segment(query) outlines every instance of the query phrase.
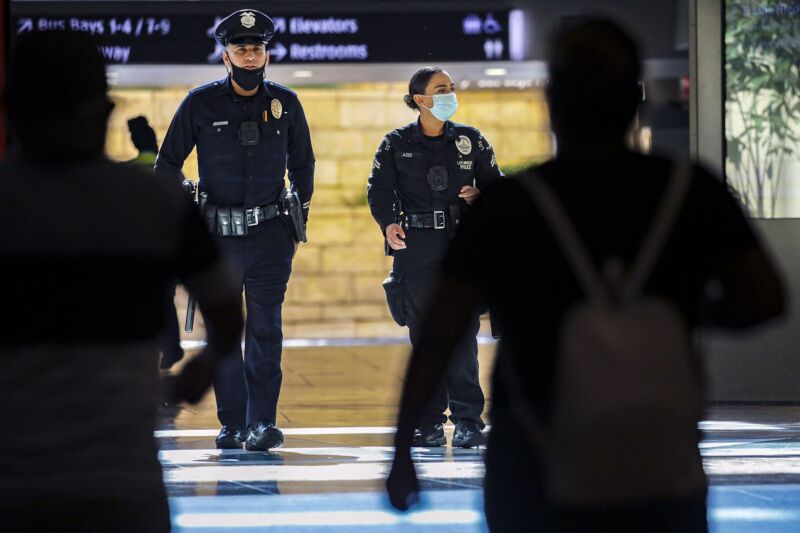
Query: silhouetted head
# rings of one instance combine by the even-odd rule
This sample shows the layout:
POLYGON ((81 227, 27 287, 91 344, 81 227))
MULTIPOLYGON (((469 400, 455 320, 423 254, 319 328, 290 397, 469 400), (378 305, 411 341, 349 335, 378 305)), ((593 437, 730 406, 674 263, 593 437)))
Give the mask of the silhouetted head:
POLYGON ((613 22, 602 19, 586 19, 557 32, 552 39, 549 57, 549 79, 547 94, 550 109, 552 126, 557 136, 573 139, 611 139, 622 142, 641 99, 641 90, 639 83, 641 67, 637 45, 625 31, 613 22))
POLYGON ((146 117, 142 116, 138 116, 128 120, 127 124, 131 135, 131 140, 138 151, 143 152, 158 152, 158 147, 156 135, 154 131, 148 123, 146 117))
POLYGON ((87 34, 76 32, 48 31, 22 34, 14 43, 10 52, 7 93, 9 118, 18 135, 24 153, 39 160, 76 160, 89 159, 102 154, 106 135, 107 119, 113 107, 107 96, 107 85, 105 63, 94 42, 87 34))

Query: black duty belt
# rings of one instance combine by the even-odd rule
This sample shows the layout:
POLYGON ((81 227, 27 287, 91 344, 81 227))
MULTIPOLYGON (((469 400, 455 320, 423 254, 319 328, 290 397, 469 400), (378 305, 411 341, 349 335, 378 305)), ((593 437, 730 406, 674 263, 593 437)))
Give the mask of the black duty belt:
POLYGON ((228 236, 240 236, 248 234, 246 229, 281 215, 280 206, 276 203, 263 206, 258 206, 247 209, 240 207, 222 207, 206 204, 203 210, 205 218, 210 230, 217 235, 228 236))
POLYGON ((416 229, 433 229, 442 230, 446 229, 446 218, 445 211, 432 211, 434 212, 416 213, 406 213, 402 222, 403 229, 407 229, 411 228, 416 229))
POLYGON ((245 219, 248 226, 253 226, 270 219, 274 218, 280 214, 280 210, 277 203, 263 206, 259 206, 245 210, 245 219))

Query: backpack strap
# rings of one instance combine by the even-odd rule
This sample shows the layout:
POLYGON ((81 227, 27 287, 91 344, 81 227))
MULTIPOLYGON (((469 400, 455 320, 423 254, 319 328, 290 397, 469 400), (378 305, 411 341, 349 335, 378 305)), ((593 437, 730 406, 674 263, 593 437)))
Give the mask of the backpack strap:
MULTIPOLYGON (((566 257, 587 296, 592 299, 607 300, 610 295, 583 242, 561 203, 550 188, 539 175, 533 177, 518 179, 518 183, 523 187, 544 218, 566 257)), ((649 277, 668 237, 683 203, 692 175, 690 162, 686 161, 674 162, 672 175, 668 182, 665 196, 659 207, 650 229, 622 285, 620 297, 630 297, 638 294, 649 277)))

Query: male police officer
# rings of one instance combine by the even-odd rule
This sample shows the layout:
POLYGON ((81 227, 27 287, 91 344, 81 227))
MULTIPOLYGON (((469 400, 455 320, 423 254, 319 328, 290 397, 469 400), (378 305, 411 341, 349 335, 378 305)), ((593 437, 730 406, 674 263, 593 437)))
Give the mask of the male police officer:
POLYGON ((221 430, 216 440, 217 448, 238 448, 244 440, 247 450, 265 450, 283 445, 283 434, 275 427, 277 403, 282 379, 280 364, 282 343, 281 308, 297 245, 281 215, 285 172, 298 191, 305 223, 313 190, 314 157, 308 127, 302 107, 295 93, 284 87, 264 80, 269 53, 266 47, 274 32, 273 20, 256 10, 239 10, 221 21, 214 32, 217 42, 226 47, 223 59, 229 73, 228 78, 192 90, 180 106, 165 137, 156 164, 156 170, 178 174, 192 147, 197 146, 199 169, 199 190, 207 197, 203 212, 210 227, 214 229, 221 247, 238 267, 239 283, 245 287, 247 313, 244 361, 241 356, 229 358, 230 363, 218 372, 214 383, 221 430))

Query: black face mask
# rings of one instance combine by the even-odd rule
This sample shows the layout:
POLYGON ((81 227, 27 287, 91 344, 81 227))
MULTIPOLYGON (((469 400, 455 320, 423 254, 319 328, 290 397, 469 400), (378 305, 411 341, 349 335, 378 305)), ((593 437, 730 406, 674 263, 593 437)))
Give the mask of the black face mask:
POLYGON ((262 83, 265 77, 265 69, 266 65, 262 68, 250 70, 236 66, 231 61, 231 77, 241 88, 247 91, 254 89, 262 83))

